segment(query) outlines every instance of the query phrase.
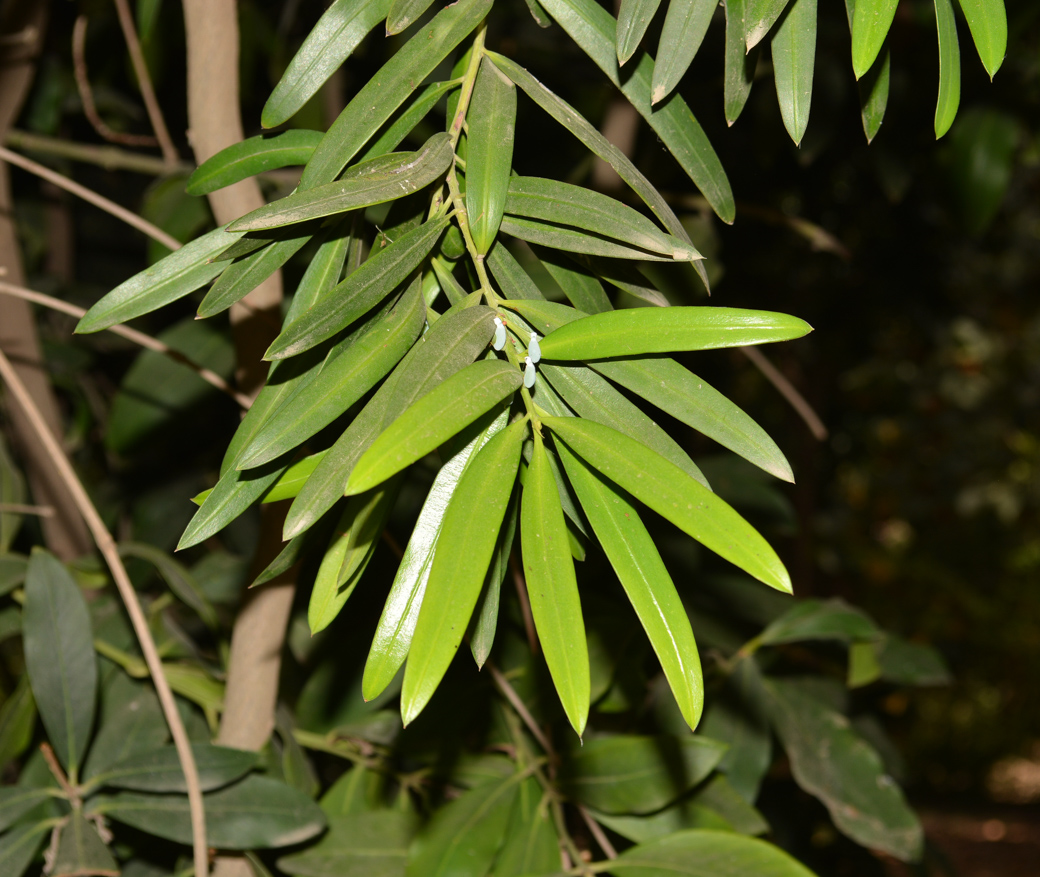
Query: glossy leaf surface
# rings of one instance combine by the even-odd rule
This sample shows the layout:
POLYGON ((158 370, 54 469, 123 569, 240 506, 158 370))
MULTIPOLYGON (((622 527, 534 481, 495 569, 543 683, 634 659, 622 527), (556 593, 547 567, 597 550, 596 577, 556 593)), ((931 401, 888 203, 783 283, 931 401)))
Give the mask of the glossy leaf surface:
POLYGON ((259 135, 248 138, 223 149, 208 159, 193 172, 186 183, 185 191, 190 195, 201 196, 220 189, 262 172, 295 165, 305 165, 323 136, 323 132, 303 129, 292 129, 271 135, 259 135))
POLYGON ((939 88, 934 121, 935 138, 940 139, 948 131, 956 116, 960 99, 960 50, 955 17, 952 0, 934 0, 939 48, 939 88))
POLYGON ((636 52, 662 0, 621 0, 618 10, 617 31, 617 57, 620 64, 624 65, 636 52))
POLYGON ((478 254, 486 254, 494 242, 505 208, 510 179, 516 118, 516 89, 512 82, 498 70, 490 59, 486 57, 481 62, 472 96, 467 139, 466 190, 465 197, 470 231, 478 254))
POLYGON ((750 51, 764 38, 792 0, 744 0, 744 23, 746 51, 750 51))
POLYGON ((652 79, 651 101, 655 104, 664 99, 679 83, 699 49, 718 4, 718 0, 670 0, 662 28, 652 79))
POLYGON ((852 63, 855 76, 858 80, 870 69, 878 55, 893 21, 898 0, 857 0, 852 25, 852 63))
POLYGON ((790 0, 786 13, 777 28, 771 41, 771 50, 778 101, 785 127, 796 145, 800 145, 808 123, 812 95, 817 33, 817 0, 790 0))
POLYGON ((991 79, 993 78, 1003 62, 1007 48, 1008 32, 1007 16, 1003 0, 958 0, 967 21, 980 58, 991 79))
POLYGON ((267 279, 292 258, 313 236, 309 231, 298 236, 277 241, 228 265, 203 299, 198 310, 198 318, 207 318, 222 312, 243 298, 267 279))
POLYGON ((749 0, 727 0, 725 7, 726 25, 724 55, 724 110, 727 123, 731 126, 740 115, 745 105, 751 90, 758 58, 757 47, 749 52, 746 47, 745 36, 746 6, 749 0))
POLYGON ((423 14, 434 0, 392 0, 387 16, 386 27, 386 34, 397 34, 403 31, 423 14))

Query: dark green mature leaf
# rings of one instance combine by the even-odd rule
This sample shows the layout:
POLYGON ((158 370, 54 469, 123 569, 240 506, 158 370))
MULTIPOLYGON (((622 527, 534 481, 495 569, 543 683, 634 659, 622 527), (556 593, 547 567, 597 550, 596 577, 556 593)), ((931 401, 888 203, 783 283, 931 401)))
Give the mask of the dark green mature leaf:
POLYGON ((245 471, 232 468, 224 473, 202 503, 179 540, 177 550, 181 550, 200 543, 221 530, 262 497, 288 468, 288 462, 277 460, 264 466, 245 471))
POLYGON ((868 144, 872 142, 880 129, 887 106, 890 85, 891 57, 890 50, 884 46, 881 58, 875 64, 858 82, 861 104, 861 119, 868 144))
POLYGON ((37 711, 28 676, 23 675, 11 695, 6 698, 0 710, 0 765, 6 766, 10 760, 22 754, 31 743, 35 726, 37 711))
POLYGON ((745 0, 744 9, 744 23, 746 48, 748 52, 758 44, 766 35, 792 0, 745 0))
POLYGON ((484 877, 502 843, 504 834, 523 774, 515 774, 503 780, 494 781, 477 786, 438 810, 410 848, 405 877, 484 877))
POLYGON ((1002 64, 1007 48, 1007 16, 1003 0, 960 0, 960 5, 967 21, 980 58, 991 80, 1002 64))
POLYGON ((213 262, 209 261, 243 236, 238 233, 230 233, 218 228, 196 239, 113 289, 88 310, 74 330, 78 333, 93 333, 158 309, 195 291, 223 272, 227 266, 225 262, 213 262))
POLYGON ((399 110, 391 120, 385 125, 380 134, 359 152, 359 159, 363 161, 376 156, 382 155, 395 149, 416 127, 444 96, 460 86, 460 79, 430 83, 418 90, 415 98, 406 108, 399 110))
POLYGON ((770 645, 814 639, 835 640, 848 643, 858 640, 875 640, 881 636, 881 632, 866 614, 838 598, 825 601, 810 599, 801 601, 767 627, 757 638, 762 645, 770 645))
POLYGON ((470 638, 470 648, 478 669, 482 669, 490 654, 495 641, 500 605, 501 587, 509 568, 519 509, 519 490, 514 490, 496 545, 478 604, 470 638))
POLYGON ((705 134, 684 100, 678 94, 655 110, 650 103, 653 59, 645 53, 640 55, 636 68, 622 82, 616 56, 616 23, 613 17, 593 0, 546 0, 543 4, 554 18, 625 95, 633 106, 646 120, 723 221, 732 223, 735 209, 731 187, 720 162, 705 134))
MULTIPOLYGON (((325 826, 325 817, 320 807, 304 794, 275 779, 252 775, 233 785, 205 795, 204 802, 208 842, 217 847, 236 850, 274 848, 299 843, 317 835, 325 826)), ((88 813, 100 813, 122 823, 162 838, 189 845, 192 837, 187 795, 124 792, 109 796, 98 796, 90 800, 86 809, 88 813)))
POLYGON ((190 195, 201 196, 228 186, 259 173, 289 166, 306 165, 323 136, 323 132, 303 129, 292 129, 271 135, 262 134, 243 140, 225 148, 208 159, 193 172, 186 183, 185 191, 190 195))
POLYGON ((898 684, 921 686, 949 685, 952 679, 950 672, 940 654, 933 648, 927 645, 906 640, 893 634, 886 634, 883 640, 876 644, 877 658, 882 678, 898 684))
POLYGON ((689 67, 701 44, 715 11, 719 4, 718 0, 670 0, 661 33, 653 72, 651 98, 653 104, 660 102, 674 89, 689 67))
POLYGON ((501 231, 527 242, 570 252, 619 259, 635 259, 651 261, 671 261, 671 258, 624 245, 593 232, 585 232, 570 227, 556 225, 506 214, 501 223, 501 231))
POLYGON ((53 789, 43 787, 29 788, 21 786, 0 787, 0 832, 4 831, 39 804, 52 796, 53 789))
POLYGON ((726 831, 733 831, 732 827, 727 820, 710 808, 686 798, 656 813, 647 816, 602 814, 598 812, 591 813, 597 822, 623 837, 636 843, 642 843, 680 831, 694 829, 708 829, 726 831))
POLYGON ((499 240, 488 254, 487 263, 503 292, 511 299, 544 301, 545 297, 530 276, 507 248, 499 240))
POLYGON ((27 565, 27 560, 23 555, 15 554, 0 555, 0 595, 5 595, 21 585, 24 581, 27 565))
POLYGON ((802 788, 819 798, 825 804, 838 829, 854 840, 870 848, 882 850, 904 861, 915 861, 921 856, 923 837, 920 824, 895 781, 884 772, 882 761, 875 750, 853 730, 848 720, 804 692, 801 687, 790 682, 775 680, 766 683, 772 702, 770 718, 787 752, 794 778, 802 788))
POLYGON ((199 318, 207 318, 222 312, 246 296, 288 262, 313 236, 313 227, 309 227, 305 232, 294 237, 279 240, 228 265, 200 303, 197 314, 199 318))
POLYGON ((736 121, 743 109, 749 96, 753 81, 759 53, 757 48, 747 51, 745 39, 745 25, 749 0, 728 0, 725 4, 726 25, 724 67, 724 108, 726 121, 730 126, 736 121))
POLYGON ((752 874, 762 877, 815 877, 808 869, 773 844, 729 832, 708 830, 686 830, 638 845, 624 852, 611 863, 611 871, 621 877, 659 877, 664 874, 680 877, 745 877, 752 874))
POLYGON ((621 0, 618 10, 617 31, 617 56, 619 64, 623 65, 635 54, 644 35, 662 0, 621 0))
POLYGON ((513 812, 505 833, 505 840, 495 860, 493 873, 494 877, 521 877, 534 874, 545 874, 560 866, 559 840, 550 815, 543 789, 535 777, 529 777, 520 782, 513 812))
POLYGON ((587 463, 711 550, 771 587, 789 593, 792 589, 789 575, 768 543, 731 507, 676 466, 631 438, 606 426, 582 419, 552 417, 541 420, 587 463))
POLYGON ((40 822, 17 827, 0 837, 0 872, 6 877, 21 877, 29 867, 35 857, 44 838, 54 828, 55 820, 45 820, 40 822))
POLYGON ((40 715, 52 746, 60 761, 71 775, 77 775, 92 731, 97 695, 97 663, 94 651, 90 615, 81 592, 62 563, 43 549, 34 548, 27 571, 23 612, 23 636, 26 668, 40 715))
POLYGON ((513 365, 500 360, 485 360, 471 364, 446 380, 414 403, 387 427, 356 463, 346 488, 347 496, 368 490, 432 451, 518 390, 522 382, 521 374, 513 365))
POLYGON ((386 31, 388 35, 401 33, 411 24, 420 18, 434 0, 392 0, 387 16, 386 31))
POLYGON ((939 89, 934 121, 936 139, 940 138, 948 131, 956 116, 960 99, 960 55, 956 24, 952 0, 934 0, 939 48, 939 89))
POLYGON ((684 719, 692 730, 697 727, 703 707, 703 681, 697 647, 687 613, 653 541, 634 508, 619 490, 590 469, 564 447, 560 447, 560 455, 583 508, 657 655, 684 719))
POLYGON ((325 231, 316 236, 320 242, 317 250, 312 257, 293 295, 284 319, 285 324, 293 322, 303 313, 311 308, 319 299, 324 297, 337 285, 352 248, 356 252, 360 242, 352 235, 356 214, 351 214, 334 223, 325 231))
MULTIPOLYGON (((155 792, 187 792, 186 782, 176 749, 172 744, 158 749, 134 753, 111 766, 93 778, 95 783, 116 788, 155 792)), ((200 785, 203 791, 212 791, 237 780, 258 764, 258 754, 253 752, 205 743, 193 743, 192 748, 198 772, 200 785)))
POLYGON ((104 687, 102 693, 102 709, 98 722, 98 730, 91 744, 82 776, 92 784, 93 779, 112 765, 138 752, 154 750, 168 741, 169 733, 158 699, 150 682, 135 682, 121 673, 104 687))
POLYGON ((56 877, 80 877, 85 874, 94 877, 119 877, 120 870, 112 854, 99 835, 96 827, 84 817, 82 810, 76 809, 71 814, 68 822, 61 828, 52 868, 48 872, 56 877))
POLYGON ((448 223, 445 218, 432 220, 400 236, 397 240, 373 255, 309 310, 283 329, 264 355, 268 359, 281 359, 299 354, 330 338, 371 309, 407 279, 432 250, 448 223))
POLYGON ((580 737, 587 721, 590 698, 589 663, 584 624, 573 564, 569 551, 562 507, 540 433, 534 432, 534 450, 523 491, 521 517, 522 557, 532 616, 552 679, 569 722, 580 737))
POLYGON ((516 119, 516 88, 486 55, 481 61, 468 115, 466 174, 466 209, 471 235, 478 254, 486 254, 494 242, 505 208, 510 180, 516 119))
POLYGON ((211 628, 216 627, 218 622, 215 610, 202 591, 194 577, 186 567, 164 552, 148 544, 133 542, 122 542, 117 545, 121 557, 136 557, 144 560, 153 565, 171 590, 183 603, 191 608, 211 628))
POLYGON ((870 69, 878 55, 893 21, 898 0, 857 0, 852 25, 852 63, 855 76, 858 80, 870 69))
POLYGON ((613 308, 598 278, 591 272, 583 269, 579 264, 550 250, 541 250, 538 254, 539 260, 552 278, 560 287, 574 307, 589 314, 603 312, 613 308))
MULTIPOLYGON (((18 505, 26 502, 25 480, 10 455, 3 437, 0 435, 0 504, 18 505)), ((0 513, 0 556, 7 554, 21 525, 22 516, 3 509, 0 513)))
POLYGON ((771 49, 778 100, 784 124, 796 146, 800 144, 808 123, 812 94, 817 32, 817 0, 790 0, 786 13, 777 28, 771 41, 771 49))
POLYGON ((400 48, 382 68, 359 91, 330 128, 304 172, 301 182, 301 190, 332 181, 397 109, 414 93, 416 88, 483 19, 490 8, 492 0, 460 0, 441 11, 400 48))
MULTIPOLYGON (((400 811, 378 810, 371 812, 360 812, 329 817, 329 830, 318 843, 301 852, 280 858, 277 863, 279 870, 302 877, 404 877, 408 847, 413 831, 414 818, 400 811)), ((356 768, 350 773, 363 772, 365 768, 356 768)))
POLYGON ((951 135, 951 163, 949 179, 956 197, 960 220, 972 234, 981 234, 990 226, 1000 209, 1008 190, 1016 166, 1015 155, 1020 138, 1018 123, 1010 114, 992 109, 973 108, 962 114, 951 135))
POLYGON ((716 766, 726 750, 725 744, 699 736, 655 736, 617 735, 597 737, 586 741, 579 750, 571 752, 561 769, 561 782, 564 790, 571 798, 606 813, 648 813, 660 809, 706 778, 716 766))
POLYGON ((405 669, 401 703, 403 722, 408 725, 429 701, 461 642, 485 578, 518 469, 522 440, 528 424, 519 420, 491 439, 473 458, 459 482, 445 515, 405 669))

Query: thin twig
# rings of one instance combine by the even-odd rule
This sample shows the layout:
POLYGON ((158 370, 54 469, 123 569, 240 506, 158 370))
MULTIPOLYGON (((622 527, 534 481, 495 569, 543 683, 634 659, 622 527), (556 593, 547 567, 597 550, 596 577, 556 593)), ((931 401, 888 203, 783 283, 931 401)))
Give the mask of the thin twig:
POLYGON ((55 755, 53 749, 49 743, 43 742, 40 746, 41 753, 49 769, 71 804, 79 805, 80 798, 76 790, 71 785, 55 755))
POLYGON ((539 644, 534 625, 533 618, 524 578, 514 551, 510 557, 510 567, 519 600, 527 638, 532 654, 539 654, 539 644))
POLYGON ((5 138, 5 144, 16 149, 48 155, 53 155, 99 166, 106 170, 124 170, 154 176, 160 176, 172 173, 190 174, 196 167, 183 160, 172 166, 159 157, 136 152, 109 145, 84 144, 73 141, 28 132, 17 129, 9 129, 5 138))
POLYGON ((618 858, 618 853, 603 831, 598 822, 593 818, 584 805, 578 804, 577 808, 581 816, 593 837, 606 855, 608 859, 612 860, 618 858))
POLYGON ((818 441, 824 441, 828 435, 828 430, 806 399, 794 386, 772 363, 762 352, 755 347, 746 346, 738 348, 761 373, 769 380, 800 416, 818 441))
POLYGON ((153 224, 107 198, 44 166, 0 145, 0 158, 37 176, 48 181, 107 212, 172 250, 181 249, 182 243, 153 224))
POLYGON ((81 14, 75 21, 72 36, 72 53, 75 82, 81 99, 85 116, 99 136, 106 140, 128 146, 158 146, 158 140, 150 135, 140 135, 118 132, 109 127, 99 115, 90 84, 85 57, 85 45, 87 17, 81 14))
POLYGON ((510 704, 549 757, 551 761, 555 762, 557 758, 555 751, 550 742, 512 686, 492 662, 487 662, 486 666, 488 667, 495 685, 510 704))
POLYGON ((40 517, 53 517, 55 510, 52 506, 44 506, 15 503, 0 503, 0 513, 19 514, 23 514, 32 515, 40 517))
POLYGON ((127 0, 115 0, 118 15, 142 96, 153 130, 161 148, 166 163, 171 167, 179 163, 180 157, 170 135, 157 99, 135 26, 134 19, 127 0))
POLYGON ((208 873, 208 858, 204 806, 197 769, 187 734, 167 679, 146 618, 115 543, 61 447, 50 430, 30 394, 7 357, 0 350, 0 377, 22 409, 60 477, 65 483, 109 568, 138 640, 172 736, 186 783, 192 831, 195 872, 198 877, 205 877, 208 873))
MULTIPOLYGON (((234 399, 246 411, 251 405, 251 399, 245 394, 238 392, 223 377, 209 369, 196 363, 182 353, 153 337, 129 327, 118 324, 108 327, 108 331, 127 339, 145 348, 164 355, 192 370, 201 378, 234 399)), ((86 314, 86 310, 63 300, 35 291, 0 281, 0 294, 5 294, 48 307, 79 319, 86 314)))

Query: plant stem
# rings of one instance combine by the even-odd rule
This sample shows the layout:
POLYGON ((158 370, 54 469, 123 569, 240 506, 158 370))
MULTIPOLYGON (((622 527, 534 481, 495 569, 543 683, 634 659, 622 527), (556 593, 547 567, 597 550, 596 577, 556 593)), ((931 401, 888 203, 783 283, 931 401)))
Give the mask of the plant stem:
POLYGON ((140 154, 114 146, 104 146, 81 143, 15 129, 7 131, 5 145, 19 150, 55 156, 98 166, 110 171, 122 170, 154 176, 160 176, 172 173, 189 173, 194 170, 194 165, 183 161, 171 166, 162 159, 149 155, 140 154))

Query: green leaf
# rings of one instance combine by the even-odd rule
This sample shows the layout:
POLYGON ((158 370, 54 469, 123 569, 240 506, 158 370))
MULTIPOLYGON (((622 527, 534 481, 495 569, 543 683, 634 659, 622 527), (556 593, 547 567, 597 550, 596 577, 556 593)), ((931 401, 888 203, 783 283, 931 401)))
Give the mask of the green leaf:
POLYGON ((537 779, 529 776, 519 784, 512 815, 504 834, 505 840, 495 860, 493 873, 494 877, 519 877, 523 875, 542 874, 550 872, 560 864, 559 840, 551 818, 545 794, 537 779))
MULTIPOLYGON (((8 452, 6 444, 0 435, 0 503, 17 505, 26 502, 25 480, 8 452)), ((6 511, 0 511, 0 555, 7 554, 20 528, 22 516, 6 511)))
POLYGON ((1005 56, 1007 47, 1007 16, 1003 0, 960 0, 960 5, 967 21, 980 58, 991 80, 999 69, 1005 56))
MULTIPOLYGON (((325 826, 325 817, 320 807, 304 794, 277 780, 252 774, 239 782, 204 796, 207 841, 215 847, 235 850, 275 848, 300 843, 320 833, 325 826)), ((187 796, 126 792, 108 796, 98 796, 89 802, 86 809, 88 814, 100 813, 122 823, 162 838, 184 844, 191 844, 192 836, 187 796)))
POLYGON ((218 228, 198 238, 116 287, 91 307, 76 326, 76 333, 93 333, 153 311, 181 298, 200 288, 225 270, 225 262, 209 262, 243 235, 218 228))
POLYGON ((40 715, 54 751, 70 775, 76 776, 92 732, 97 696, 97 663, 94 651, 90 617, 85 600, 65 566, 52 555, 40 548, 34 548, 27 571, 23 612, 23 636, 26 668, 40 715))
POLYGON ((351 210, 395 200, 422 189, 442 176, 452 164, 453 151, 449 136, 445 131, 433 135, 418 151, 387 154, 367 159, 349 168, 335 181, 307 188, 302 186, 294 193, 251 212, 231 223, 228 228, 233 231, 253 231, 274 228, 342 213, 351 210))
POLYGON ((405 873, 407 877, 482 877, 487 873, 502 842, 522 774, 516 774, 505 779, 477 786, 436 811, 434 816, 412 844, 405 873))
POLYGON ((6 698, 0 710, 0 766, 6 766, 10 761, 23 753, 31 743, 36 722, 37 710, 27 675, 23 675, 11 695, 6 698))
POLYGON ((787 752, 794 778, 802 788, 823 801, 839 830, 862 845, 888 853, 903 861, 917 861, 921 855, 923 839, 920 823, 893 779, 886 774, 877 752, 852 729, 848 719, 808 695, 796 683, 774 680, 766 683, 772 702, 770 717, 777 733, 787 752))
POLYGON ((335 0, 320 18, 293 58, 264 106, 261 116, 261 124, 266 128, 274 128, 285 122, 308 102, 357 47, 368 32, 385 19, 391 0, 335 0))
POLYGON ((155 567, 172 592, 186 605, 196 612, 207 626, 214 629, 218 624, 217 615, 212 605, 206 598, 194 577, 187 568, 164 552, 148 544, 133 542, 122 542, 117 544, 120 557, 135 557, 146 561, 155 567))
POLYGON ((579 750, 572 751, 561 767, 561 783, 564 791, 575 800, 606 813, 648 813, 661 809, 707 777, 718 763, 726 749, 725 744, 699 736, 660 736, 612 735, 587 740, 579 750))
POLYGON ((661 33, 653 72, 651 98, 653 104, 657 104, 672 92, 686 72, 699 49, 714 14, 719 4, 718 0, 670 0, 661 33))
POLYGON ((329 129, 303 174, 300 188, 305 189, 331 182, 397 109, 434 70, 483 19, 491 6, 492 0, 460 0, 441 11, 424 27, 414 34, 358 92, 329 129))
POLYGON ((746 49, 745 34, 745 25, 749 0, 728 0, 725 4, 726 25, 724 67, 724 106, 726 122, 731 126, 740 115, 748 99, 754 79, 759 54, 757 46, 751 50, 746 49))
POLYGON ((618 10, 617 31, 617 56, 619 64, 624 65, 635 53, 662 0, 621 0, 618 10))
POLYGON ((951 161, 947 178, 955 196, 960 220, 969 232, 976 235, 982 234, 992 223, 999 211, 1007 193, 1016 167, 1016 153, 1020 138, 1018 120, 1007 113, 991 109, 971 108, 962 115, 953 129, 950 140, 951 161))
POLYGON ((416 717, 429 700, 444 674, 462 639, 485 578, 518 469, 522 441, 527 426, 525 421, 517 421, 495 436, 476 454, 460 480, 445 514, 405 670, 401 701, 403 722, 407 725, 416 717))
POLYGON ((591 272, 584 270, 579 265, 551 250, 542 250, 537 254, 541 263, 552 278, 556 282, 575 308, 589 314, 611 310, 612 306, 599 280, 591 272))
POLYGON ((884 639, 877 644, 878 660, 883 678, 897 684, 924 686, 949 685, 952 679, 950 672, 939 653, 933 648, 924 644, 908 641, 893 634, 886 634, 884 639))
POLYGON ((667 308, 637 308, 591 315, 562 326, 548 334, 540 343, 543 359, 580 360, 663 352, 702 350, 776 342, 801 337, 813 329, 800 318, 778 313, 730 308, 702 307, 671 307, 667 308))
POLYGON ((17 827, 0 837, 0 872, 6 877, 21 877, 30 866, 38 851, 45 835, 51 832, 55 825, 55 820, 46 820, 41 822, 17 827))
POLYGON ((510 180, 516 119, 516 86, 485 56, 481 61, 468 114, 466 169, 466 209, 471 234, 478 254, 485 255, 494 242, 504 212, 510 180))
POLYGON ((686 830, 638 845, 624 852, 611 863, 611 871, 621 877, 655 877, 666 874, 676 877, 745 877, 750 874, 772 877, 814 877, 813 873, 774 844, 729 832, 706 830, 686 830))
POLYGON ((5 554, 0 556, 0 596, 9 593, 21 585, 24 581, 27 565, 27 560, 24 556, 16 554, 5 554))
POLYGON ((744 23, 746 47, 746 51, 750 51, 763 39, 792 0, 745 0, 744 13, 744 23))
POLYGON ((158 699, 150 682, 136 682, 121 673, 107 684, 102 691, 102 708, 98 723, 98 731, 93 738, 82 776, 91 786, 95 777, 116 763, 138 752, 154 750, 168 741, 169 733, 158 699))
POLYGON ((677 95, 656 109, 650 105, 653 58, 642 52, 635 68, 622 83, 616 57, 616 23, 613 17, 593 0, 545 0, 544 7, 625 95, 633 106, 645 119, 723 221, 732 223, 735 209, 731 187, 716 153, 684 100, 677 95))
MULTIPOLYGON (((404 877, 408 846, 412 836, 414 818, 400 811, 380 810, 372 812, 361 812, 330 818, 328 831, 318 843, 301 852, 280 858, 276 864, 281 871, 302 877, 404 877)), ((355 768, 350 773, 362 772, 364 768, 355 768)))
POLYGON ((193 172, 186 183, 185 190, 189 195, 198 196, 205 195, 260 173, 284 167, 307 164, 324 132, 301 129, 293 129, 273 134, 263 134, 245 139, 223 149, 208 159, 193 172))
POLYGON ((326 296, 337 285, 352 248, 356 251, 360 242, 353 235, 355 215, 351 214, 332 224, 327 231, 316 236, 321 242, 311 259, 293 295, 284 319, 285 325, 292 322, 326 296))
POLYGON ((339 285, 291 324, 287 325, 267 350, 265 359, 279 359, 294 356, 330 338, 378 304, 411 274, 428 255, 449 222, 442 218, 432 220, 400 236, 396 241, 374 254, 356 270, 347 276, 339 285))
POLYGON ((766 584, 789 594, 792 590, 789 575, 767 542, 732 508, 676 466, 631 438, 608 427, 582 419, 547 417, 541 420, 587 463, 705 546, 766 584))
POLYGON ((587 721, 590 698, 590 675, 584 623, 573 564, 569 551, 563 513, 555 480, 550 470, 541 435, 535 430, 533 456, 524 487, 521 514, 522 558, 532 616, 552 679, 569 722, 580 737, 587 721))
MULTIPOLYGON (((725 758, 715 775, 698 789, 690 800, 697 805, 707 808, 728 822, 732 829, 742 834, 753 835, 763 835, 771 829, 761 813, 738 792, 731 782, 728 774, 719 772, 725 763, 725 758)), ((727 739, 730 748, 727 752, 727 758, 732 759, 733 743, 727 739)))
POLYGON ((762 645, 774 645, 805 640, 836 640, 847 643, 859 640, 876 640, 881 636, 881 632, 866 614, 837 597, 826 601, 811 599, 801 601, 769 625, 757 638, 762 645))
POLYGON ((483 667, 490 655, 495 639, 500 607, 501 587, 509 567, 519 510, 519 491, 514 490, 486 577, 476 611, 476 617, 470 639, 471 652, 479 670, 483 667))
POLYGON ((200 303, 197 314, 199 318, 208 318, 222 312, 246 296, 288 262, 313 236, 313 226, 304 233, 285 239, 279 240, 228 265, 200 303))
POLYGON ((817 33, 817 0, 791 0, 786 12, 771 40, 771 49, 778 100, 784 124, 796 146, 800 145, 808 123, 812 93, 817 33))
POLYGON ((940 138, 948 131, 956 116, 960 99, 960 55, 955 16, 951 0, 934 0, 939 48, 939 88, 934 123, 936 139, 940 138))
POLYGON ((5 831, 25 814, 42 802, 52 797, 53 790, 45 787, 28 788, 20 786, 0 787, 0 832, 5 831))
POLYGON ((279 407, 242 452, 238 464, 243 469, 266 463, 299 446, 346 411, 392 369, 420 335, 426 319, 426 310, 419 287, 415 285, 384 313, 372 318, 332 348, 320 372, 311 380, 303 385, 279 407))
POLYGON ((260 502, 267 503, 276 502, 286 499, 295 498, 327 453, 327 449, 308 456, 289 466, 267 492, 263 496, 260 502))
POLYGON ((638 843, 645 842, 683 830, 696 829, 709 829, 725 831, 732 831, 732 826, 719 814, 710 809, 687 798, 657 813, 648 816, 614 815, 592 812, 593 818, 602 825, 625 838, 638 843))
POLYGON ((58 877, 80 877, 80 875, 94 875, 94 877, 119 877, 120 870, 112 854, 99 835, 96 827, 84 817, 82 810, 76 809, 71 814, 69 820, 61 829, 53 864, 48 873, 58 877))
POLYGON ((394 149, 409 135, 444 96, 460 86, 460 80, 450 80, 430 83, 418 90, 416 98, 404 109, 399 111, 384 127, 378 137, 371 141, 359 154, 361 161, 390 152, 394 149))
POLYGON ((692 730, 697 727, 703 708, 703 681, 697 647, 687 613, 653 541, 634 508, 624 495, 569 452, 565 446, 560 448, 560 455, 583 508, 657 655, 684 719, 692 730))
POLYGON ((587 233, 571 228, 508 215, 503 218, 500 228, 502 231, 524 241, 565 251, 621 259, 640 259, 654 261, 671 261, 668 257, 660 256, 620 244, 592 233, 587 233))
POLYGON ((434 0, 392 0, 387 16, 386 25, 386 33, 389 35, 401 33, 411 24, 420 18, 434 0))
POLYGON ((414 403, 386 428, 357 462, 346 487, 347 496, 367 490, 429 453, 519 389, 522 379, 520 372, 509 363, 497 360, 475 362, 449 378, 414 403))
MULTIPOLYGON (((134 753, 114 764, 93 778, 94 783, 116 788, 155 792, 187 792, 186 783, 177 752, 173 744, 152 750, 134 753)), ((192 750, 199 776, 200 787, 205 791, 215 790, 239 779, 257 765, 258 755, 253 752, 205 743, 192 743, 192 750)))
POLYGON ((177 550, 182 550, 204 541, 225 527, 261 498, 288 468, 288 462, 275 461, 267 465, 246 471, 231 468, 223 474, 188 524, 178 543, 177 550))
POLYGON ((881 678, 881 667, 877 657, 876 643, 868 641, 851 642, 849 650, 846 685, 850 690, 868 685, 881 678))
POLYGON ((857 0, 852 25, 852 60, 854 73, 858 81, 870 69, 879 53, 893 21, 898 0, 857 0))

